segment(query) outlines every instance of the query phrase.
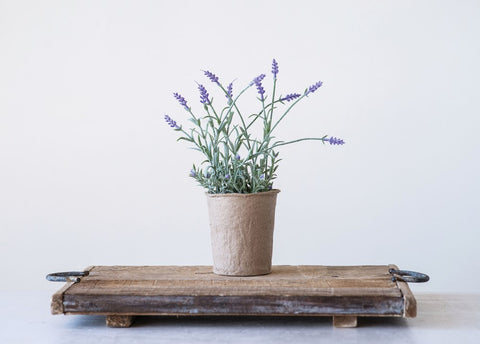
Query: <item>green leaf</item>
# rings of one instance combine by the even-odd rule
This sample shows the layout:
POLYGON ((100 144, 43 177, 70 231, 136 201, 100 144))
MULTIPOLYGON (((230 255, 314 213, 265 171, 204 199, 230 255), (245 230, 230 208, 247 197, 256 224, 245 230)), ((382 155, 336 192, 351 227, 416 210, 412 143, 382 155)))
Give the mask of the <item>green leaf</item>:
POLYGON ((225 119, 220 125, 218 129, 218 133, 219 132, 223 131, 227 123, 227 122, 225 119))
POLYGON ((179 137, 176 141, 178 142, 182 140, 184 140, 188 142, 193 142, 193 140, 189 138, 185 137, 179 137))

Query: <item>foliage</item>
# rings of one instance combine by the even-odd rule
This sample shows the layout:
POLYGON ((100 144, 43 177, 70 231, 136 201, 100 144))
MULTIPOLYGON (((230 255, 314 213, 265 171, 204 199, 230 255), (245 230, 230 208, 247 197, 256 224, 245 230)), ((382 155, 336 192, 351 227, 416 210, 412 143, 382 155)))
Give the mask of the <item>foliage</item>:
POLYGON ((204 71, 205 76, 221 90, 227 99, 222 109, 218 111, 213 105, 213 101, 204 85, 198 84, 200 99, 204 112, 202 116, 196 115, 188 105, 184 97, 177 93, 173 94, 179 103, 190 115, 189 121, 194 125, 190 128, 185 129, 166 114, 165 121, 175 130, 183 134, 177 139, 189 142, 193 149, 200 151, 203 155, 204 159, 199 166, 194 165, 190 172, 190 176, 196 179, 200 185, 207 189, 209 193, 253 193, 271 190, 273 186, 273 180, 277 177, 276 173, 280 162, 278 148, 285 145, 308 140, 316 140, 333 145, 340 145, 345 144, 343 140, 325 135, 321 137, 307 138, 302 138, 287 142, 275 140, 273 133, 279 124, 296 104, 322 86, 320 81, 305 89, 303 94, 294 93, 276 97, 277 77, 279 70, 277 61, 272 62, 273 88, 271 100, 268 102, 262 82, 266 75, 262 74, 257 77, 234 97, 233 90, 233 81, 225 88, 216 75, 208 71, 204 71), (258 98, 261 106, 258 112, 245 117, 237 105, 238 100, 247 90, 253 86, 257 88, 258 98), (260 126, 263 133, 261 137, 253 137, 255 125, 260 126), (282 105, 284 110, 280 116, 273 116, 278 105, 282 105))

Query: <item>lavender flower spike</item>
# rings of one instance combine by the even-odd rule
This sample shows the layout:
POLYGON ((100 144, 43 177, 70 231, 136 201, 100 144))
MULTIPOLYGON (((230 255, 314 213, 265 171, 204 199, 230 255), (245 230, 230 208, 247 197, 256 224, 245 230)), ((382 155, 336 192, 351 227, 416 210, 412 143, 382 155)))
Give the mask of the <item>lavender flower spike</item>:
POLYGON ((264 95, 265 91, 261 83, 264 78, 265 78, 265 74, 262 74, 260 75, 254 79, 252 83, 254 83, 256 86, 258 92, 262 101, 264 100, 264 95))
POLYGON ((202 104, 206 104, 208 105, 210 104, 209 95, 206 89, 203 85, 199 84, 198 83, 198 88, 200 92, 200 101, 202 104))
POLYGON ((187 102, 183 96, 182 96, 178 93, 173 93, 174 97, 179 101, 180 105, 181 105, 188 111, 190 110, 187 105, 187 102))
POLYGON ((190 177, 196 177, 197 175, 196 171, 193 169, 192 168, 189 174, 190 177))
POLYGON ((323 85, 323 82, 319 81, 313 85, 310 86, 306 93, 307 94, 315 92, 315 91, 323 85))
POLYGON ((297 93, 292 93, 294 94, 289 94, 279 100, 284 101, 285 101, 289 102, 301 96, 301 95, 297 93))
POLYGON ((170 127, 175 128, 173 129, 179 130, 181 129, 173 119, 167 115, 164 116, 165 120, 170 127))
POLYGON ((279 71, 279 69, 277 61, 274 59, 273 58, 272 65, 272 73, 274 77, 274 79, 277 79, 277 75, 279 71))
POLYGON ((345 144, 344 140, 340 139, 341 138, 332 137, 331 138, 326 140, 328 142, 332 145, 341 145, 345 144))
POLYGON ((227 89, 227 93, 226 96, 228 100, 228 104, 230 105, 232 101, 233 97, 233 82, 232 82, 228 85, 227 89))
POLYGON ((206 76, 213 82, 219 84, 219 78, 214 74, 208 71, 203 71, 206 76))
POLYGON ((252 84, 255 83, 255 84, 258 83, 262 82, 262 81, 265 77, 266 75, 264 74, 259 75, 258 77, 254 78, 252 84))

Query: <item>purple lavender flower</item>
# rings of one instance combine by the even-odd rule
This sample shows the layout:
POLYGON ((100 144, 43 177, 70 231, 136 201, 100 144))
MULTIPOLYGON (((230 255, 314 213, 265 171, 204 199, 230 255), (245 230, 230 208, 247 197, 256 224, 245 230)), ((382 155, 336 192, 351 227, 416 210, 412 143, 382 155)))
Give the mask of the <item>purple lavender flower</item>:
POLYGON ((167 115, 164 116, 166 122, 173 128, 177 130, 180 130, 181 129, 173 119, 167 115))
POLYGON ((332 145, 343 145, 345 143, 344 140, 340 139, 341 138, 332 137, 331 138, 326 140, 328 142, 332 145))
POLYGON ((210 104, 210 100, 208 99, 209 95, 206 89, 203 85, 199 84, 198 87, 198 88, 200 92, 200 101, 202 104, 206 104, 208 105, 210 104))
POLYGON ((182 96, 178 93, 173 93, 174 97, 179 101, 180 105, 182 105, 188 112, 189 110, 189 109, 187 105, 187 102, 183 96, 182 96))
POLYGON ((192 168, 189 174, 190 177, 196 177, 197 175, 196 171, 193 169, 192 168))
POLYGON ((219 78, 214 74, 208 71, 203 71, 206 76, 213 82, 219 84, 219 78))
POLYGON ((206 172, 205 176, 206 178, 210 178, 211 174, 208 172, 206 172))
POLYGON ((272 65, 272 73, 274 77, 275 80, 277 77, 277 75, 279 71, 279 69, 277 61, 274 59, 273 58, 272 65))
POLYGON ((265 91, 261 83, 264 78, 265 78, 265 74, 261 74, 252 81, 252 84, 255 84, 258 92, 260 96, 262 101, 264 100, 264 95, 265 91))
POLYGON ((307 94, 315 92, 316 90, 322 86, 323 82, 319 81, 318 82, 310 86, 306 93, 307 94))
POLYGON ((227 89, 227 93, 226 96, 228 100, 228 104, 231 104, 233 97, 233 82, 232 82, 228 85, 227 89))
POLYGON ((264 79, 266 75, 264 74, 262 74, 253 79, 252 83, 251 83, 252 85, 260 82, 264 79))
POLYGON ((226 180, 229 180, 231 176, 229 175, 231 174, 226 174, 225 177, 226 180))
POLYGON ((265 178, 265 175, 263 174, 261 175, 260 175, 259 179, 262 180, 266 179, 265 178))
POLYGON ((297 93, 292 93, 294 94, 289 94, 279 100, 284 101, 285 101, 289 102, 301 96, 301 95, 297 93))
POLYGON ((241 157, 238 153, 235 157, 235 158, 237 161, 241 159, 241 157))

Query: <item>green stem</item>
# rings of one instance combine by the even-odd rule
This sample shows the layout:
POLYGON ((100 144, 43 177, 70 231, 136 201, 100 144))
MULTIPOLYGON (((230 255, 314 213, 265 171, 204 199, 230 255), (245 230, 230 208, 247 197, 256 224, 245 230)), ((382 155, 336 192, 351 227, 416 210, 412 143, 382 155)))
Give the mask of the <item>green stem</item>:
MULTIPOLYGON (((232 102, 228 108, 227 111, 227 115, 223 118, 219 124, 218 128, 216 130, 215 136, 214 138, 215 140, 213 149, 218 149, 219 140, 220 136, 220 132, 219 128, 223 130, 226 125, 229 124, 226 122, 231 121, 231 111, 236 102, 239 98, 246 90, 252 86, 250 83, 249 85, 242 90, 232 102)), ((228 136, 226 140, 229 140, 228 136)), ((248 140, 248 136, 246 139, 248 140)))
MULTIPOLYGON (((265 121, 265 126, 264 141, 266 137, 268 137, 267 144, 267 151, 270 139, 270 130, 273 117, 274 106, 273 105, 275 101, 275 97, 276 85, 277 80, 275 76, 274 78, 272 96, 272 97, 270 113, 267 120, 267 113, 264 114, 266 118, 265 121)), ((264 155, 265 163, 265 174, 268 168, 268 159, 266 155, 264 155)), ((265 112, 265 107, 264 110, 265 112)))
POLYGON ((202 127, 199 119, 197 119, 197 118, 193 113, 189 107, 188 111, 191 115, 194 120, 196 121, 197 125, 200 129, 202 137, 205 141, 206 143, 206 137, 204 131, 202 127))
MULTIPOLYGON (((271 129, 270 131, 267 139, 269 140, 270 139, 270 135, 278 125, 289 112, 298 102, 306 96, 306 94, 304 94, 295 101, 285 112, 278 120, 275 124, 271 129)), ((262 146, 263 146, 266 141, 265 142, 265 138, 264 141, 260 147, 259 146, 259 150, 263 148, 262 146)))
POLYGON ((272 101, 270 105, 271 105, 269 120, 269 126, 268 130, 270 131, 270 129, 271 123, 273 119, 273 115, 274 107, 273 105, 275 101, 276 84, 277 80, 278 79, 274 78, 274 82, 272 96, 272 101))
MULTIPOLYGON (((190 141, 191 142, 193 142, 196 147, 202 152, 206 155, 207 159, 211 162, 212 161, 211 154, 210 155, 206 153, 206 146, 205 148, 197 143, 193 137, 182 128, 180 128, 180 131, 185 134, 190 141)), ((198 136, 198 132, 196 132, 197 134, 198 136)))
MULTIPOLYGON (((223 128, 224 136, 227 141, 230 142, 229 133, 229 126, 225 125, 223 128)), ((211 103, 208 104, 212 110, 213 111, 216 118, 217 118, 217 122, 221 123, 220 122, 221 117, 219 117, 215 109, 211 103)), ((229 115, 229 113, 227 113, 227 118, 229 115)), ((207 113, 208 111, 208 107, 207 108, 207 113)))
MULTIPOLYGON (((261 95, 262 97, 261 102, 262 100, 262 105, 264 117, 264 122, 263 139, 263 143, 261 144, 265 144, 266 143, 267 149, 268 152, 268 142, 266 142, 266 139, 266 138, 270 136, 267 130, 268 124, 268 116, 265 109, 265 101, 263 95, 261 95)), ((265 170, 267 167, 267 156, 264 152, 263 157, 265 166, 265 170)), ((255 165, 256 163, 256 158, 255 160, 255 165)), ((262 168, 263 170, 263 166, 261 166, 262 168)))
MULTIPOLYGON (((216 119, 218 124, 219 122, 220 124, 221 119, 221 115, 220 118, 211 104, 209 104, 213 111, 216 119)), ((207 112, 210 117, 210 113, 208 109, 208 106, 206 106, 205 109, 207 112)))
MULTIPOLYGON (((263 110, 261 110, 259 114, 257 114, 253 120, 247 125, 247 130, 251 127, 260 116, 263 112, 263 110)), ((265 109, 267 109, 271 106, 276 103, 281 102, 280 98, 279 100, 274 101, 266 106, 265 109)))
POLYGON ((302 99, 307 95, 304 94, 295 101, 278 120, 275 124, 271 129, 270 132, 274 132, 273 131, 294 106, 302 99))
POLYGON ((281 146, 295 143, 303 141, 313 141, 313 140, 325 142, 328 135, 326 135, 320 138, 304 138, 293 140, 292 141, 275 143, 270 149, 272 149, 281 146))
MULTIPOLYGON (((232 103, 234 106, 239 116, 242 123, 243 129, 244 129, 244 133, 246 133, 248 128, 246 126, 245 121, 239 109, 236 104, 236 101, 240 95, 241 94, 247 89, 252 85, 250 85, 246 88, 236 97, 235 101, 233 101, 233 100, 223 86, 219 82, 218 85, 228 97, 232 103)), ((247 143, 248 148, 250 148, 251 147, 249 139, 247 135, 245 138, 247 143)), ((229 110, 231 109, 231 105, 230 107, 229 110)))

